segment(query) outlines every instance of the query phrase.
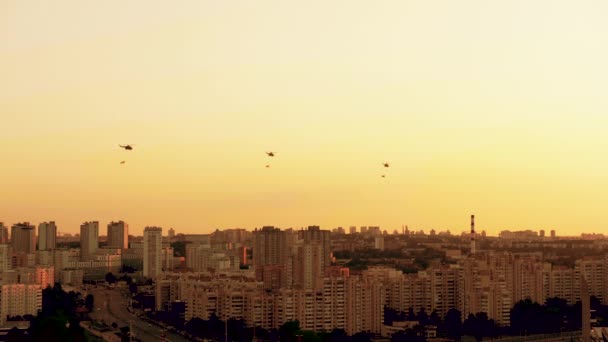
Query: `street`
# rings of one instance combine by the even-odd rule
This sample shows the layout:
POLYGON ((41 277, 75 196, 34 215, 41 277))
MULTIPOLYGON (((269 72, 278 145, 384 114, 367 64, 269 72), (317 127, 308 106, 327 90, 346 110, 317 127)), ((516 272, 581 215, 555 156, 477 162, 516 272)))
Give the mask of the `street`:
MULTIPOLYGON (((146 322, 127 310, 128 300, 119 289, 109 289, 101 287, 97 287, 89 291, 94 297, 95 308, 93 313, 90 314, 92 319, 103 321, 110 326, 115 321, 119 327, 127 326, 131 326, 133 335, 145 342, 152 342, 160 341, 162 328, 150 323, 146 322)), ((185 342, 189 340, 179 335, 166 331, 165 341, 180 342, 185 342)))

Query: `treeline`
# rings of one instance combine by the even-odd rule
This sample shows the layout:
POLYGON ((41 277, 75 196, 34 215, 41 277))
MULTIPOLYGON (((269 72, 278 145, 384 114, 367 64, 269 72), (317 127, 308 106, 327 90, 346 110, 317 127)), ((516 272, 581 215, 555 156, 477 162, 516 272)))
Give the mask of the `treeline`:
POLYGON ((23 318, 30 321, 30 326, 26 331, 15 328, 11 329, 6 337, 6 341, 18 341, 73 342, 83 342, 87 340, 84 329, 80 325, 80 321, 85 318, 86 314, 81 310, 76 310, 82 308, 91 311, 94 306, 94 298, 91 294, 83 298, 81 294, 73 291, 65 292, 59 283, 56 283, 54 287, 48 287, 42 291, 42 309, 36 316, 26 315, 23 318))
MULTIPOLYGON (((455 309, 450 309, 442 320, 435 311, 429 315, 423 310, 415 314, 411 308, 407 313, 399 312, 389 308, 385 308, 385 324, 391 325, 395 322, 406 321, 417 321, 416 326, 394 335, 392 340, 397 341, 402 340, 423 341, 428 329, 436 329, 437 335, 457 341, 461 340, 462 336, 473 336, 478 341, 487 338, 495 338, 501 336, 521 336, 541 334, 551 334, 575 331, 580 331, 582 324, 581 302, 569 306, 565 300, 558 298, 550 298, 543 304, 535 303, 528 299, 517 302, 510 311, 510 326, 499 326, 483 312, 471 314, 463 321, 461 312, 455 309)), ((608 305, 602 305, 596 297, 591 297, 591 307, 594 311, 598 323, 608 322, 608 305)))
MULTIPOLYGON (((397 311, 388 307, 384 309, 384 325, 390 325, 406 321, 415 322, 413 326, 393 335, 390 341, 426 341, 427 334, 431 331, 435 331, 438 337, 459 341, 465 336, 472 336, 478 341, 500 337, 558 333, 574 331, 580 331, 582 323, 581 302, 569 306, 565 300, 557 298, 549 298, 543 305, 527 300, 517 302, 510 311, 510 326, 499 326, 483 312, 468 315, 464 321, 460 311, 451 308, 443 318, 434 311, 429 314, 423 308, 417 312, 410 308, 407 312, 397 311)), ((372 333, 361 332, 349 337, 343 328, 325 332, 317 332, 301 329, 298 321, 287 322, 278 329, 266 329, 259 327, 247 327, 244 320, 229 319, 227 328, 224 322, 214 315, 207 320, 194 318, 184 324, 182 319, 178 324, 171 320, 169 315, 156 317, 186 332, 192 337, 211 340, 223 340, 226 330, 230 341, 250 341, 254 338, 267 341, 330 342, 328 341, 365 342, 370 341, 375 337, 372 333)), ((599 323, 608 322, 608 305, 603 305, 595 297, 591 297, 591 307, 595 312, 595 317, 599 323)))
POLYGON ((426 247, 418 249, 411 249, 406 251, 399 249, 383 250, 368 248, 351 251, 347 250, 336 251, 332 254, 338 259, 351 259, 344 265, 354 270, 363 270, 373 265, 390 265, 399 269, 405 273, 411 273, 426 269, 433 261, 437 261, 441 263, 447 263, 448 261, 444 252, 426 247), (394 261, 401 259, 412 259, 411 265, 403 265, 394 261))
POLYGON ((208 321, 198 318, 194 318, 185 324, 184 330, 193 337, 210 340, 223 341, 226 332, 228 335, 228 341, 245 341, 260 340, 274 342, 330 342, 334 341, 341 342, 369 342, 373 340, 374 335, 370 333, 359 333, 349 337, 343 329, 335 329, 330 332, 316 332, 308 330, 302 330, 298 321, 290 321, 285 323, 278 329, 266 329, 259 327, 246 327, 244 320, 229 319, 227 328, 223 320, 218 319, 215 315, 211 315, 208 321))

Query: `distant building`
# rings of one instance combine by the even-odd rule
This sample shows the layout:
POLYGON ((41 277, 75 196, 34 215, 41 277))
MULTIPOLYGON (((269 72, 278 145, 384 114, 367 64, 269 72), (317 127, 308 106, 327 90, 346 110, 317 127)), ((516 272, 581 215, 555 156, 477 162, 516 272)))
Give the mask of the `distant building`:
POLYGON ((9 242, 9 234, 8 227, 5 226, 3 222, 0 222, 0 244, 8 244, 9 242))
POLYGON ((379 226, 369 226, 368 229, 368 233, 371 235, 382 235, 382 232, 379 226))
POLYGON ((35 231, 35 227, 27 222, 22 223, 18 223, 12 226, 11 231, 11 237, 13 249, 14 253, 26 253, 24 254, 34 253, 36 249, 35 231))
POLYGON ((54 221, 44 222, 39 224, 38 229, 38 250, 51 250, 56 248, 57 229, 56 225, 54 221))
POLYGON ((5 244, 0 244, 0 272, 11 269, 11 259, 9 251, 9 245, 5 244))
POLYGON ((343 227, 338 227, 334 229, 333 228, 332 233, 339 234, 345 234, 345 231, 343 227))
POLYGON ((287 232, 281 230, 272 226, 265 226, 258 230, 256 229, 253 233, 254 240, 253 249, 253 263, 255 270, 256 280, 263 281, 266 288, 279 288, 287 282, 287 272, 289 268, 287 264, 289 255, 289 249, 287 232))
POLYGON ((128 249, 128 224, 122 221, 116 222, 110 222, 107 227, 107 246, 110 247, 124 249, 128 249))
POLYGON ((386 239, 382 236, 376 236, 374 239, 374 248, 380 250, 384 250, 385 246, 385 242, 384 239, 386 239))
POLYGON ((158 227, 147 227, 144 229, 143 268, 143 276, 149 278, 155 279, 161 272, 162 266, 161 249, 162 251, 162 228, 158 227))
POLYGON ((80 227, 80 248, 81 260, 84 261, 91 260, 93 257, 99 246, 98 240, 99 234, 99 221, 84 222, 80 227))
POLYGON ((545 236, 545 230, 540 230, 539 233, 539 237, 544 238, 545 236))
POLYGON ((0 285, 0 301, 3 305, 0 305, 0 323, 5 324, 7 317, 11 317, 27 315, 31 315, 36 316, 42 308, 42 287, 39 285, 13 284, 0 285))
POLYGON ((175 230, 172 228, 171 227, 168 231, 168 235, 169 239, 173 239, 175 236, 175 230))
POLYGON ((551 238, 554 239, 556 238, 556 232, 555 230, 551 230, 550 235, 551 233, 551 238))
POLYGON ((349 231, 350 234, 354 234, 357 233, 357 227, 355 226, 350 226, 349 231))

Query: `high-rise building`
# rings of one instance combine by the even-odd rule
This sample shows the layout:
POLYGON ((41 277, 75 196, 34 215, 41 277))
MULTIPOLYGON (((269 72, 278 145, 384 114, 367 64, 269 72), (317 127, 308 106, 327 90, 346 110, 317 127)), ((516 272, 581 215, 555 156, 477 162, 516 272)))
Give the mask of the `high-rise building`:
POLYGON ((281 286, 286 274, 287 270, 291 265, 287 265, 290 253, 289 252, 287 232, 271 226, 266 226, 261 229, 253 232, 254 241, 253 252, 253 261, 257 281, 264 281, 265 288, 277 288, 281 286))
POLYGON ((97 221, 83 223, 80 228, 80 244, 81 260, 84 261, 90 260, 99 247, 98 241, 99 231, 99 222, 97 221))
POLYGON ((349 231, 350 234, 355 234, 357 231, 357 227, 355 226, 350 226, 349 231))
POLYGON ((385 238, 382 236, 376 236, 374 239, 374 248, 380 250, 384 250, 385 246, 385 238))
POLYGON ((128 248, 128 224, 122 221, 116 222, 110 222, 107 226, 107 246, 115 248, 126 249, 128 248))
POLYGON ((3 222, 0 222, 0 244, 8 244, 9 242, 9 236, 8 227, 5 226, 3 222))
POLYGON ((38 250, 51 250, 56 248, 57 227, 54 221, 44 222, 39 224, 38 229, 38 250))
POLYGON ((477 245, 476 246, 475 231, 475 225, 474 220, 475 216, 473 215, 471 215, 471 222, 470 241, 470 245, 471 245, 470 249, 470 253, 473 255, 476 253, 477 245))
POLYGON ((171 227, 168 231, 168 237, 169 239, 173 239, 175 236, 175 230, 172 228, 171 227))
MULTIPOLYGON (((298 232, 299 238, 303 240, 305 244, 307 243, 316 242, 320 244, 322 248, 322 257, 323 266, 326 267, 331 264, 331 250, 330 231, 326 230, 321 230, 319 226, 309 226, 307 230, 303 230, 298 232)), ((321 273, 323 273, 325 269, 321 269, 321 273)))
POLYGON ((322 278, 324 274, 323 257, 323 246, 318 242, 315 241, 307 243, 301 243, 296 249, 297 252, 292 272, 293 276, 293 285, 298 288, 309 289, 319 289, 322 284, 322 278))
POLYGON ((11 268, 11 263, 9 251, 9 245, 5 244, 0 244, 0 272, 7 270, 11 268))
POLYGON ((7 316, 37 315, 42 308, 42 287, 39 285, 13 284, 0 285, 0 323, 5 324, 7 316))
POLYGON ((144 230, 144 240, 143 263, 143 276, 149 278, 156 278, 161 272, 161 260, 162 238, 162 228, 158 227, 146 227, 144 230))
POLYGON ((11 231, 11 240, 14 252, 17 253, 26 253, 24 254, 34 253, 36 248, 35 231, 35 226, 29 224, 29 222, 25 222, 23 223, 18 223, 12 226, 11 231))

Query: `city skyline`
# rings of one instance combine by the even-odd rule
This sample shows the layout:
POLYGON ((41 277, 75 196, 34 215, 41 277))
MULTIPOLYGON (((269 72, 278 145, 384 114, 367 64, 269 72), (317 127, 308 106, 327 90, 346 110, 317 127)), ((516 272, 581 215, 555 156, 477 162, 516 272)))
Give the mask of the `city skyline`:
POLYGON ((197 1, 184 1, 178 6, 157 1, 86 3, 60 0, 51 4, 8 1, 0 3, 1 20, 0 107, 2 126, 0 158, 5 161, 0 182, 0 220, 11 223, 55 221, 62 232, 76 232, 84 220, 125 220, 136 234, 151 224, 187 233, 208 233, 216 227, 297 227, 315 224, 329 228, 354 224, 375 224, 391 231, 403 226, 466 230, 468 212, 480 216, 480 227, 492 235, 503 229, 554 229, 564 235, 604 231, 608 163, 603 159, 608 105, 605 94, 608 24, 603 16, 608 4, 597 1, 578 3, 555 1, 489 3, 484 1, 382 1, 371 6, 346 2, 311 1, 304 4, 197 1), (269 166, 266 151, 277 151, 269 166), (119 148, 132 143, 133 151, 119 148))

